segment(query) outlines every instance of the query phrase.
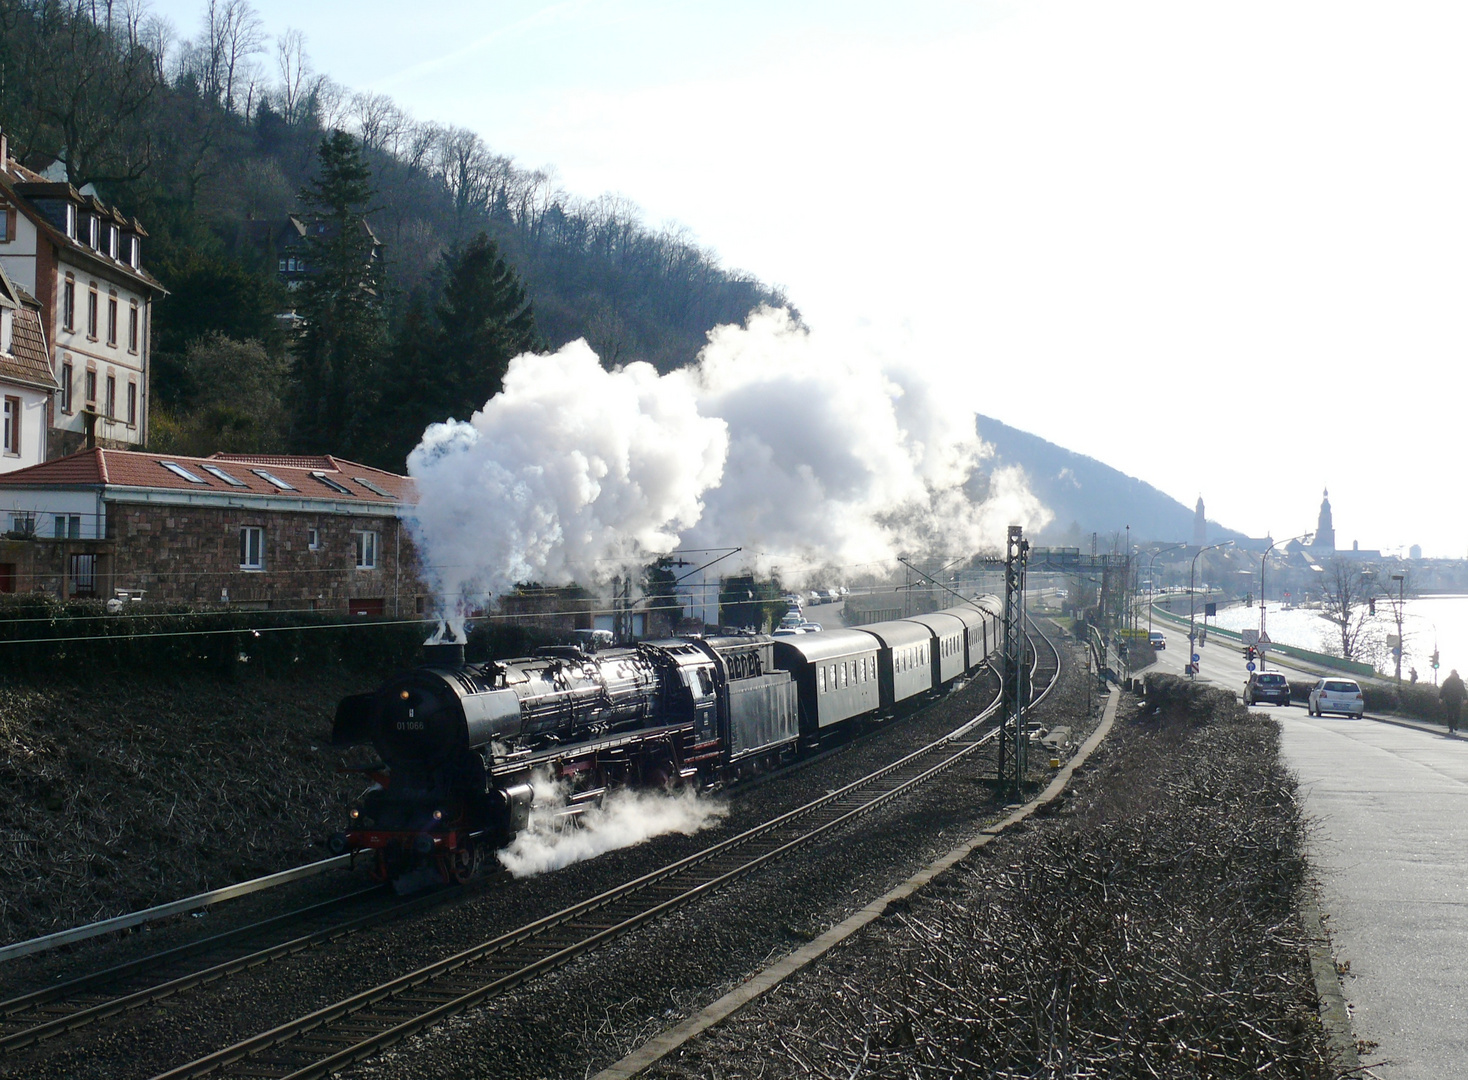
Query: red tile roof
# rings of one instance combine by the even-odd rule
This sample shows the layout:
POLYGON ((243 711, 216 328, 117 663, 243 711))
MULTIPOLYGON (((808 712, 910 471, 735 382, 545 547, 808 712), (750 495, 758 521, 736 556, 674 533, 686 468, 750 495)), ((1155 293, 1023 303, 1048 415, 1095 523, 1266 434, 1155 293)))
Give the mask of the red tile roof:
POLYGON ((216 493, 242 498, 252 495, 303 498, 337 502, 360 502, 365 506, 387 507, 412 504, 416 496, 411 478, 331 457, 295 457, 283 455, 216 455, 206 458, 96 448, 0 475, 0 486, 15 487, 95 486, 216 493), (282 490, 255 470, 266 471, 294 489, 282 490), (198 478, 198 483, 165 467, 162 462, 170 462, 198 478), (207 465, 218 469, 239 483, 233 484, 208 470, 207 465), (323 481, 322 476, 347 490, 340 491, 323 481))
POLYGON ((0 378, 53 390, 58 387, 48 359, 40 313, 26 301, 30 299, 23 291, 17 290, 23 300, 22 305, 13 312, 11 351, 9 355, 0 352, 0 378))

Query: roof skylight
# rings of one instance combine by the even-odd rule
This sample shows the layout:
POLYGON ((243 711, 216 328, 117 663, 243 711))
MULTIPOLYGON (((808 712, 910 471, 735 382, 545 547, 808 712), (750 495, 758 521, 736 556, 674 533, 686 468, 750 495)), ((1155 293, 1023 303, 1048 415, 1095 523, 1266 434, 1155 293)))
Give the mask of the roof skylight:
POLYGON ((209 464, 201 464, 202 469, 219 479, 233 486, 244 487, 249 486, 245 482, 236 478, 218 466, 209 464))
POLYGON ((392 499, 396 499, 397 497, 374 483, 362 477, 352 477, 356 482, 372 492, 382 497, 392 499))
POLYGON ((310 474, 313 478, 329 488, 340 493, 350 495, 354 494, 349 488, 328 476, 324 472, 313 470, 310 474))
POLYGON ((188 469, 172 461, 159 461, 158 464, 178 476, 192 483, 205 485, 207 486, 209 482, 193 473, 188 469))
POLYGON ((258 468, 249 470, 255 474, 281 490, 288 491, 294 491, 298 489, 277 477, 267 470, 258 468))

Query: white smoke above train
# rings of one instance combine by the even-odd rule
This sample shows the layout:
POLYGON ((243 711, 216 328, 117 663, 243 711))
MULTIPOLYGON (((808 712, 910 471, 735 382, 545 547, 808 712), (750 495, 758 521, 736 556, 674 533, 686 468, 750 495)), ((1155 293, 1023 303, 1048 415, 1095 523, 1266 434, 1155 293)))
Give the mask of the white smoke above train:
POLYGON ((511 362, 502 391, 469 419, 431 425, 407 462, 420 494, 412 531, 448 618, 522 582, 594 585, 678 548, 734 547, 777 556, 788 584, 815 567, 890 563, 899 555, 971 552, 1001 544, 1007 524, 1042 527, 1050 518, 1017 469, 987 469, 988 450, 975 433, 977 402, 955 387, 934 381, 923 364, 828 344, 776 308, 753 312, 745 326, 717 327, 695 366, 663 375, 640 361, 607 372, 583 340, 548 355, 524 354, 511 362))

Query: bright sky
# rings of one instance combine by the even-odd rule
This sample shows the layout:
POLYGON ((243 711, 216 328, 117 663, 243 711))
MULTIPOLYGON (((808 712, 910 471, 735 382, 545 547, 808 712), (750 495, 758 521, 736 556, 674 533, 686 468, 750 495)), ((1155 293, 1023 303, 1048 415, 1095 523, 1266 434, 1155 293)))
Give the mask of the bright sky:
MULTIPOLYGON (((984 412, 1140 477, 1234 529, 1284 538, 1314 527, 1322 486, 1330 487, 1339 547, 1391 548, 1420 542, 1428 556, 1468 554, 1463 444, 1468 422, 1464 296, 1468 273, 1467 6, 1451 3, 1181 3, 911 0, 597 0, 393 3, 253 0, 271 32, 301 28, 316 68, 350 87, 387 93, 418 118, 470 127, 525 167, 550 166, 574 194, 621 193, 643 207, 650 224, 681 222, 728 263, 783 287, 818 333, 868 336, 926 357, 984 412)), ((154 9, 192 33, 200 0, 154 0, 154 9)))

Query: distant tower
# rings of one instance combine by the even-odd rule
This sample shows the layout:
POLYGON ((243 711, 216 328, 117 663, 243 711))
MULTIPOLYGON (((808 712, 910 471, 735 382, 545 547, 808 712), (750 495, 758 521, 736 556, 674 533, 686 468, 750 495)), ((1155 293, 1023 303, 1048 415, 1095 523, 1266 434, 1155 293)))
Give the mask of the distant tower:
POLYGON ((1203 499, 1200 495, 1197 501, 1193 531, 1193 546, 1201 547, 1206 544, 1206 519, 1203 499))
POLYGON ((1328 487, 1323 493, 1316 533, 1310 546, 1334 551, 1336 547, 1331 508, 1328 497, 1328 487))

